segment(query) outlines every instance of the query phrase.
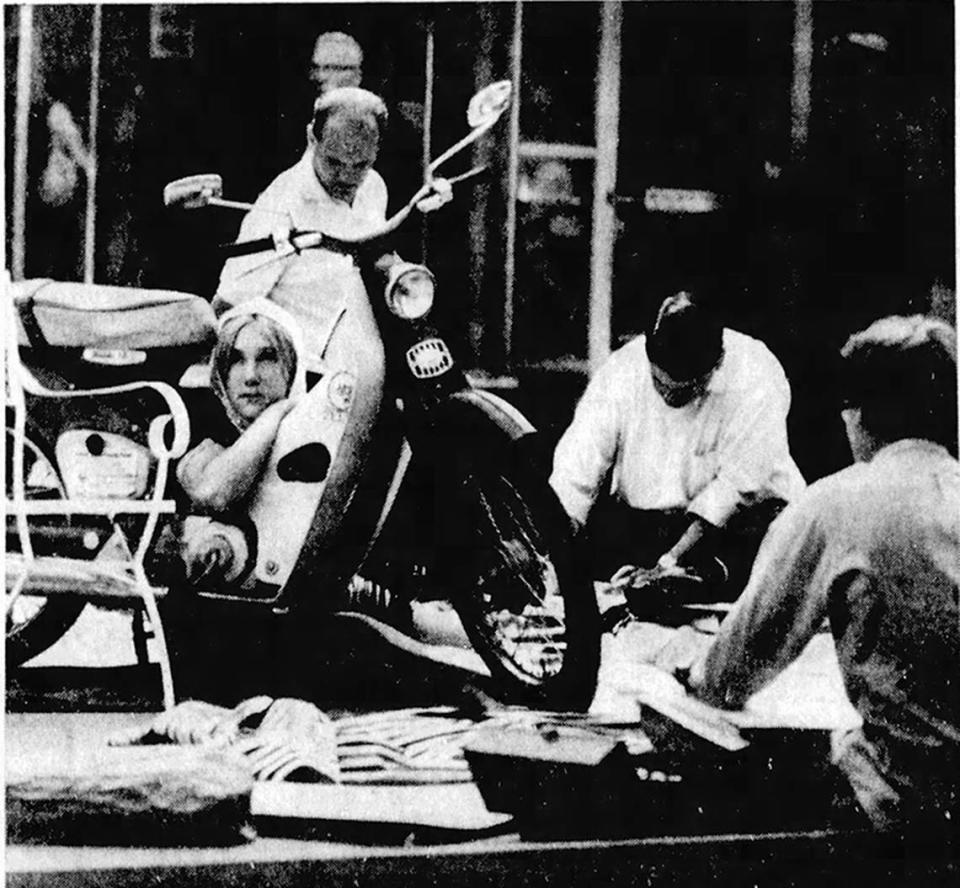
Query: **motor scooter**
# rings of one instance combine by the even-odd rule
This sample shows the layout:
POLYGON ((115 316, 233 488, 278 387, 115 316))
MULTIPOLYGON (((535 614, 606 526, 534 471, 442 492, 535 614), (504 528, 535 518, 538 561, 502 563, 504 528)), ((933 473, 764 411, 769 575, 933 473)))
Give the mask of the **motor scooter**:
MULTIPOLYGON (((429 272, 401 276, 384 290, 376 266, 395 233, 430 189, 428 183, 381 229, 351 241, 322 232, 294 232, 278 243, 271 238, 228 246, 227 256, 264 252, 264 262, 283 261, 295 251, 320 249, 348 257, 357 272, 343 299, 325 344, 321 377, 282 421, 273 448, 247 506, 253 563, 237 585, 190 589, 187 594, 245 608, 258 608, 284 621, 318 619, 341 606, 343 591, 357 575, 388 589, 393 596, 442 598, 452 603, 470 640, 490 670, 498 696, 543 707, 582 708, 592 699, 599 660, 599 618, 592 583, 576 560, 571 526, 544 475, 533 470, 527 448, 534 429, 509 402, 472 386, 456 362, 447 339, 428 321, 435 288, 429 272)), ((481 89, 467 109, 471 132, 431 164, 429 174, 494 125, 509 102, 509 82, 481 89)), ((163 197, 169 206, 193 209, 213 205, 250 209, 250 205, 223 199, 220 177, 202 174, 169 184, 163 197)), ((91 461, 90 438, 105 431, 93 421, 77 435, 91 461)), ((63 475, 59 452, 46 461, 63 475)))

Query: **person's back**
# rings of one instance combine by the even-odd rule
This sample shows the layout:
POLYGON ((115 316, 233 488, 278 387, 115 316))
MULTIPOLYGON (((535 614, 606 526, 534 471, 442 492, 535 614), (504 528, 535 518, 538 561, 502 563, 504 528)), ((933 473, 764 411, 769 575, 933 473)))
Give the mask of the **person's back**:
POLYGON ((868 799, 874 820, 905 819, 904 812, 884 811, 888 798, 878 776, 896 793, 889 806, 907 805, 909 819, 938 820, 937 811, 948 799, 940 785, 960 778, 960 684, 957 680, 957 665, 960 661, 960 465, 943 447, 928 441, 905 438, 883 448, 867 463, 859 464, 826 480, 827 507, 819 515, 825 537, 833 540, 831 572, 837 576, 829 591, 828 610, 847 693, 864 720, 863 728, 844 738, 839 763, 854 784, 865 783, 862 799, 868 799))
POLYGON ((956 456, 956 332, 942 321, 917 316, 882 318, 846 342, 839 382, 846 406, 841 414, 856 464, 815 483, 777 518, 764 540, 748 583, 706 654, 690 666, 690 685, 703 700, 723 707, 740 707, 798 656, 828 616, 848 697, 862 717, 862 727, 835 736, 834 761, 847 776, 853 793, 877 831, 943 847, 957 840, 960 821, 960 682, 956 681, 960 649, 960 469, 956 456))

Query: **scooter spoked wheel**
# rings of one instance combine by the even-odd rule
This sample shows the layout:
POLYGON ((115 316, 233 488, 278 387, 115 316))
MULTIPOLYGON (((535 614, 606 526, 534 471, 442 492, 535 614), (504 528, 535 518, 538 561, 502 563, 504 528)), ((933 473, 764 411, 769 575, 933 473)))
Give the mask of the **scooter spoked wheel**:
POLYGON ((460 520, 469 520, 476 531, 471 542, 458 550, 461 559, 459 591, 453 598, 467 635, 490 669, 502 700, 549 709, 582 710, 589 705, 595 691, 600 649, 600 625, 595 593, 589 579, 578 570, 566 519, 550 490, 531 491, 536 482, 521 485, 510 473, 492 467, 471 472, 463 478, 459 498, 460 520))
MULTIPOLYGON (((26 662, 50 647, 67 632, 76 621, 85 606, 84 601, 63 596, 54 599, 22 594, 6 610, 6 635, 5 648, 7 664, 14 667, 26 662)), ((24 457, 25 494, 27 499, 65 499, 66 491, 50 447, 39 430, 28 419, 26 426, 24 457)), ((6 428, 5 474, 7 500, 12 499, 14 439, 13 429, 9 423, 6 428)), ((9 513, 6 518, 7 554, 20 550, 15 517, 9 513)), ((7 593, 11 591, 13 581, 12 572, 6 571, 7 593)))

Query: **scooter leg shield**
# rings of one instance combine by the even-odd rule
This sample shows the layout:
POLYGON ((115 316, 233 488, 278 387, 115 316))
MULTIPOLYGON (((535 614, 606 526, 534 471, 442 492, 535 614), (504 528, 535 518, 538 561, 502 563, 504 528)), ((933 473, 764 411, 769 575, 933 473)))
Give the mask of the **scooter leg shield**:
POLYGON ((297 485, 287 481, 285 490, 277 494, 277 507, 283 529, 284 545, 292 538, 299 548, 283 589, 282 603, 288 607, 304 605, 322 611, 326 602, 331 604, 361 563, 380 513, 401 442, 396 423, 382 410, 385 356, 377 327, 367 300, 360 292, 351 298, 324 355, 326 370, 323 378, 307 396, 316 424, 304 422, 305 436, 317 435, 318 425, 336 432, 336 444, 330 444, 331 464, 305 529, 300 534, 292 533, 289 518, 289 500, 297 485))

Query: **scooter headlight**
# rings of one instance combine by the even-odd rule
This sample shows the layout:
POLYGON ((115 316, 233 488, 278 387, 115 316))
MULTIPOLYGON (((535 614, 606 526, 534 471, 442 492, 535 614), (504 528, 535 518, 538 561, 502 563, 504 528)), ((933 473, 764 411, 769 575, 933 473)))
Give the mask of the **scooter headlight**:
POLYGON ((434 276, 425 266, 405 263, 391 272, 386 290, 386 298, 387 304, 392 313, 405 320, 416 320, 425 316, 431 309, 434 298, 434 276))

